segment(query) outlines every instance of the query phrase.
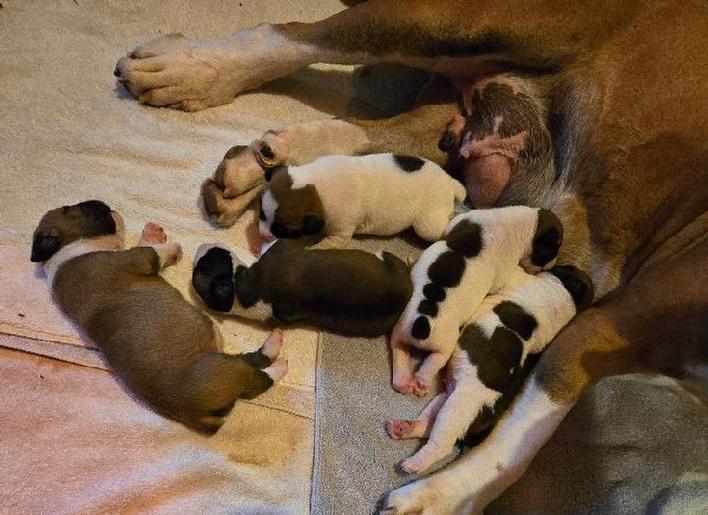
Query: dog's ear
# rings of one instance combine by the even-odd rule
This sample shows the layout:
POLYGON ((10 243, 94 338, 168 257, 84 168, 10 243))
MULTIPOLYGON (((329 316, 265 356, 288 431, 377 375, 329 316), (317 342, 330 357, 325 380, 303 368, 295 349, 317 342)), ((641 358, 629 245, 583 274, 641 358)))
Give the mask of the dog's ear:
POLYGON ((235 296, 235 291, 234 282, 231 274, 221 274, 213 279, 209 287, 209 298, 204 300, 211 309, 222 312, 229 312, 232 308, 235 296))
POLYGON ((280 165, 272 167, 264 167, 264 173, 266 182, 270 182, 274 175, 279 172, 283 170, 286 174, 289 168, 284 165, 280 165))
POLYGON ((55 229, 51 229, 35 236, 34 235, 31 253, 31 262, 44 262, 57 252, 61 247, 62 241, 58 231, 55 229))
POLYGON ((304 235, 310 236, 319 234, 323 229, 325 224, 321 217, 314 215, 308 215, 303 218, 302 233, 304 235))
POLYGON ((557 265, 550 269, 550 273, 554 274, 563 284, 566 289, 570 294, 576 306, 577 311, 581 311, 588 308, 592 303, 594 296, 594 287, 591 279, 589 275, 573 266, 567 265, 557 265))
POLYGON ((558 254, 562 242, 563 234, 563 228, 562 224, 556 215, 551 211, 547 209, 538 209, 538 221, 532 244, 531 263, 535 266, 542 268, 547 268, 554 261, 558 254))

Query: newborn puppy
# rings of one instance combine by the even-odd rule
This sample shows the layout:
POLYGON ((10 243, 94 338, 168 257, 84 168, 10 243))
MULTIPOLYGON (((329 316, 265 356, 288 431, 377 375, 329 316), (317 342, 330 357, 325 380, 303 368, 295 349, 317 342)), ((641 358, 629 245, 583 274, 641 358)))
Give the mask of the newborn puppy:
POLYGON ((148 222, 137 247, 124 250, 122 217, 100 201, 89 201, 55 209, 44 215, 34 233, 31 261, 43 263, 55 300, 67 316, 72 319, 99 348, 108 363, 129 389, 158 413, 199 431, 213 433, 223 424, 223 419, 238 398, 253 398, 266 390, 287 372, 287 363, 283 360, 273 361, 279 352, 283 336, 274 332, 257 352, 231 356, 220 352, 221 335, 207 316, 183 299, 182 295, 159 275, 160 269, 176 263, 183 253, 177 243, 166 244, 166 235, 160 226, 148 222))
POLYGON ((355 234, 394 235, 410 227, 425 240, 434 241, 442 237, 445 228, 453 214, 455 200, 463 201, 466 195, 465 188, 435 163, 416 157, 387 154, 375 154, 362 156, 328 156, 302 166, 280 167, 265 172, 270 183, 262 198, 259 229, 263 238, 297 238, 322 234, 327 238, 318 245, 322 247, 342 247, 355 234))
POLYGON ((451 453, 456 442, 466 436, 470 440, 479 440, 480 435, 488 432, 520 388, 536 355, 542 352, 555 336, 578 312, 590 306, 593 298, 593 285, 588 275, 572 266, 555 266, 549 271, 530 276, 517 266, 514 283, 486 298, 459 337, 456 348, 447 366, 447 391, 436 396, 416 420, 393 419, 387 423, 387 431, 393 439, 429 437, 427 443, 414 454, 401 462, 400 466, 406 472, 419 474, 451 453))
POLYGON ((412 286, 407 265, 392 254, 384 252, 378 256, 359 250, 308 250, 299 242, 288 240, 278 240, 269 247, 253 265, 247 266, 235 254, 224 248, 211 244, 205 244, 198 248, 192 280, 194 288, 205 303, 213 310, 264 321, 271 319, 277 323, 302 323, 345 335, 372 337, 381 335, 389 331, 403 310, 412 292, 412 286))
POLYGON ((485 210, 474 210, 457 216, 449 223, 444 240, 435 243, 425 250, 411 272, 414 288, 412 297, 392 333, 393 370, 393 386, 398 392, 425 395, 438 371, 446 364, 454 349, 461 326, 475 311, 486 296, 497 291, 507 285, 520 264, 529 272, 534 273, 552 267, 562 241, 562 224, 550 210, 518 206, 485 210), (430 351, 413 378, 407 349, 409 345, 430 351))

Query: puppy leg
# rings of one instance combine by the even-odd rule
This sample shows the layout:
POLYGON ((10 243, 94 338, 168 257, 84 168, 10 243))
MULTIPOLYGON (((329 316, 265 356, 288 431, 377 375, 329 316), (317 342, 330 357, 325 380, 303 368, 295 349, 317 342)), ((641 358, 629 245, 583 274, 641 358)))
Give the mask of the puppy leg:
POLYGON ((410 352, 406 345, 393 336, 391 338, 392 360, 392 385, 394 390, 400 393, 407 394, 413 392, 413 365, 410 352))
POLYGON ((162 269, 175 264, 182 258, 182 249, 180 245, 176 243, 167 243, 167 236, 163 228, 159 225, 153 222, 147 222, 143 230, 141 237, 138 243, 138 247, 152 247, 158 255, 159 263, 159 268, 162 269))
POLYGON ((283 337, 283 332, 279 329, 275 329, 268 337, 261 347, 257 351, 241 354, 241 357, 253 366, 262 369, 271 366, 278 356, 282 347, 283 337))
POLYGON ((427 442, 414 454, 400 463, 401 469, 409 473, 416 474, 422 473, 435 463, 449 455, 453 450, 456 442, 462 438, 470 425, 480 411, 483 405, 493 405, 499 394, 485 387, 475 378, 469 377, 457 382, 452 392, 448 393, 447 399, 436 417, 427 442))
POLYGON ((391 419, 386 424, 386 428, 387 432, 392 439, 401 439, 422 438, 428 436, 437 416, 447 397, 447 394, 443 392, 434 397, 426 406, 417 419, 413 420, 403 419, 391 419))
POLYGON ((438 373, 446 364, 450 357, 450 353, 442 351, 433 351, 427 355, 414 377, 413 388, 413 392, 418 396, 424 396, 428 394, 432 385, 438 373))

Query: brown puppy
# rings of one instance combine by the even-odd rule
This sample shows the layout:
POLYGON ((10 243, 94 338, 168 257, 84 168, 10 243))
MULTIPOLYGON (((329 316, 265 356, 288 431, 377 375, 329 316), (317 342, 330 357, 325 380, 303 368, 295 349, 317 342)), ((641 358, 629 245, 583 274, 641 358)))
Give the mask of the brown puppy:
POLYGON ((161 415, 174 419, 196 430, 213 434, 223 423, 223 419, 238 398, 252 398, 263 392, 287 372, 287 363, 283 360, 272 361, 277 357, 282 341, 281 333, 273 333, 258 351, 241 355, 230 355, 219 352, 221 335, 207 316, 183 299, 182 295, 159 275, 160 269, 175 263, 182 257, 179 244, 168 244, 163 229, 155 224, 147 223, 138 247, 123 250, 123 223, 120 215, 100 201, 89 201, 48 211, 42 218, 34 234, 31 260, 43 264, 56 301, 64 312, 96 343, 108 363, 129 389, 161 415))

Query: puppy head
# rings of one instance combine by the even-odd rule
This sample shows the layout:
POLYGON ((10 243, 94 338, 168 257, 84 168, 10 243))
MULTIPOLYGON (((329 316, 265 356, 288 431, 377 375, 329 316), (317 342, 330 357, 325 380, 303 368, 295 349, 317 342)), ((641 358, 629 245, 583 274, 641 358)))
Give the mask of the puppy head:
POLYGON ((325 225, 325 216, 323 207, 319 194, 314 185, 310 184, 300 187, 294 188, 292 179, 288 172, 287 167, 278 167, 267 171, 268 187, 262 197, 259 218, 259 232, 264 239, 281 238, 289 238, 294 239, 309 236, 313 236, 321 233, 325 225))
POLYGON ((576 306, 578 312, 591 306, 594 296, 594 287, 591 278, 584 272, 573 266, 567 265, 556 265, 550 269, 550 273, 556 276, 570 294, 576 306))
POLYGON ((532 239, 529 255, 522 260, 521 265, 527 272, 533 274, 543 270, 548 270, 554 265, 562 242, 563 234, 563 226, 559 219, 552 211, 543 208, 537 210, 537 222, 535 232, 532 239))
POLYGON ((115 235, 117 248, 122 247, 124 235, 124 225, 121 215, 99 200, 91 200, 69 206, 65 206, 51 210, 43 216, 34 232, 31 256, 31 262, 43 262, 47 260, 63 247, 80 239, 88 239, 115 235))
POLYGON ((239 279, 247 269, 247 265, 235 253, 217 244, 202 244, 197 250, 195 257, 192 280, 193 287, 204 303, 214 311, 229 313, 239 306, 236 286, 239 279))

